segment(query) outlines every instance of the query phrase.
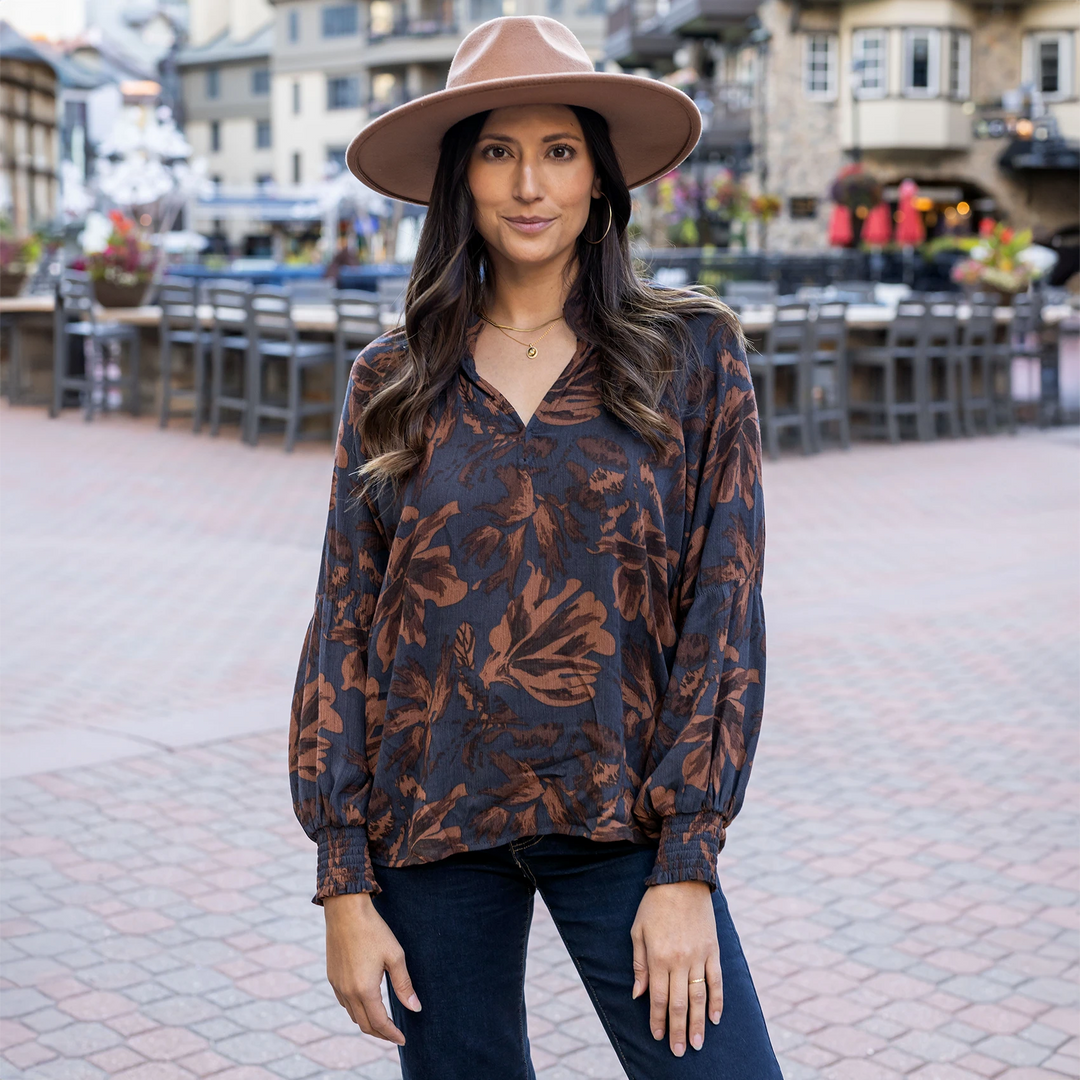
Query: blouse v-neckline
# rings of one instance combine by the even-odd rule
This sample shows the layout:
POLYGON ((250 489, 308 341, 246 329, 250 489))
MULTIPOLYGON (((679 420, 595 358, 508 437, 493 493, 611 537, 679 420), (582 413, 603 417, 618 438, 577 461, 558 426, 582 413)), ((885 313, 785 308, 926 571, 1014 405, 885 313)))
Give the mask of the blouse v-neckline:
POLYGON ((522 421, 520 414, 501 390, 478 372, 473 351, 479 332, 477 328, 481 321, 479 316, 473 315, 466 333, 466 340, 462 362, 463 367, 468 375, 497 405, 501 411, 515 421, 521 434, 527 434, 539 413, 558 398, 567 382, 589 350, 589 344, 579 336, 576 337, 575 351, 526 421, 522 421))

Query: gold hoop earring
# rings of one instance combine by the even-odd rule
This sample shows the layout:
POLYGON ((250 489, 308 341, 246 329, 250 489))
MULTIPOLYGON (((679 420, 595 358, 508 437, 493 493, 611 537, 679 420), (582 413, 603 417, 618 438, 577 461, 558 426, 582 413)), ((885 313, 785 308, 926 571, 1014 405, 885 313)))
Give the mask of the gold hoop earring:
POLYGON ((609 198, 606 195, 606 193, 601 193, 607 202, 609 209, 609 220, 604 233, 598 240, 593 241, 586 238, 586 242, 594 245, 602 242, 610 230, 613 218, 613 214, 612 205, 609 198))

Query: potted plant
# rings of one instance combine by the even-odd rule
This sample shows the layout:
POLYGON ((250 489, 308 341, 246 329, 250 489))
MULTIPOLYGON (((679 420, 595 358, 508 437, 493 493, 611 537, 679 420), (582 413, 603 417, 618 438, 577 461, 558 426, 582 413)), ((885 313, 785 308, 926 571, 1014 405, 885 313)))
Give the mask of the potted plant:
POLYGON ((16 240, 5 227, 0 226, 0 296, 9 297, 17 295, 27 274, 40 255, 41 246, 39 238, 35 235, 16 240))
POLYGON ((101 214, 90 215, 81 238, 86 256, 72 265, 77 269, 85 269, 93 283, 96 300, 104 307, 140 307, 153 275, 157 260, 156 251, 137 228, 133 220, 118 210, 112 210, 105 219, 101 214))
POLYGON ((987 217, 980 224, 978 241, 970 246, 968 257, 954 265, 951 272, 952 280, 962 285, 968 291, 997 292, 1004 304, 1011 304, 1013 297, 1018 293, 1027 291, 1031 284, 1049 268, 1042 254, 1044 250, 1032 244, 1031 229, 1017 231, 987 217))

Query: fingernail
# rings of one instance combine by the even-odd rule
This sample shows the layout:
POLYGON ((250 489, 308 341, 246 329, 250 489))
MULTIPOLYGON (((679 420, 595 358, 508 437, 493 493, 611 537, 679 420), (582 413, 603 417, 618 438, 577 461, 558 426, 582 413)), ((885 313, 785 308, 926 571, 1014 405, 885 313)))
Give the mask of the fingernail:
POLYGON ((636 998, 639 992, 640 983, 635 980, 633 987, 632 994, 632 998, 636 998))
POLYGON ((710 1019, 713 1024, 719 1024, 721 1017, 721 1013, 715 1012, 710 1015, 710 1019))
POLYGON ((695 1050, 700 1050, 703 1042, 703 1035, 700 1033, 695 1033, 691 1038, 691 1043, 695 1050))
POLYGON ((411 1009, 415 1011, 421 1011, 421 1005, 416 995, 411 995, 406 1004, 411 1009))
POLYGON ((676 1056, 681 1056, 684 1054, 685 1048, 684 1044, 680 1043, 675 1043, 673 1047, 673 1051, 676 1056))
POLYGON ((653 1037, 658 1040, 662 1038, 664 1033, 662 1029, 654 1028, 652 1030, 653 1037))

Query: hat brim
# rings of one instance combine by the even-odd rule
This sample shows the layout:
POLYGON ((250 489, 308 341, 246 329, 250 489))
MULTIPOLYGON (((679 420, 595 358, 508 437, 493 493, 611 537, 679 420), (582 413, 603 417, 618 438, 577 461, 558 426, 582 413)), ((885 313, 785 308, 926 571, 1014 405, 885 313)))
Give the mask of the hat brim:
POLYGON ((661 82, 640 76, 601 72, 579 72, 503 78, 431 93, 395 108, 369 123, 352 140, 345 156, 350 171, 366 185, 389 197, 420 205, 428 205, 439 159, 441 137, 454 123, 478 112, 512 105, 545 103, 587 106, 604 116, 628 187, 633 188, 657 179, 683 161, 696 146, 701 132, 701 114, 692 100, 682 91, 661 82))

